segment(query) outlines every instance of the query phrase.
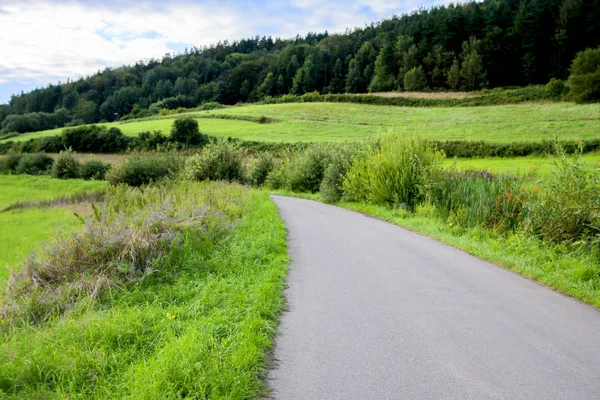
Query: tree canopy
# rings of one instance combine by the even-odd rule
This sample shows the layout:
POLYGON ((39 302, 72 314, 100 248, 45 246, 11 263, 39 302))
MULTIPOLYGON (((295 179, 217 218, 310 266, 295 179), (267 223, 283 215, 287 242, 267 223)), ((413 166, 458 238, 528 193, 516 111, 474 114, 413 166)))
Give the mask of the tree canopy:
POLYGON ((572 61, 579 52, 600 46, 600 0, 484 0, 422 9, 406 15, 397 16, 340 34, 314 33, 291 39, 277 39, 258 37, 193 49, 177 56, 166 55, 162 58, 99 72, 95 75, 13 96, 8 104, 0 106, 0 123, 5 133, 15 129, 21 132, 84 122, 111 121, 138 109, 190 107, 206 102, 230 104, 290 93, 300 94, 313 91, 328 93, 403 90, 406 83, 435 90, 546 84, 551 78, 567 79, 572 61), (47 115, 61 113, 56 118, 47 115))

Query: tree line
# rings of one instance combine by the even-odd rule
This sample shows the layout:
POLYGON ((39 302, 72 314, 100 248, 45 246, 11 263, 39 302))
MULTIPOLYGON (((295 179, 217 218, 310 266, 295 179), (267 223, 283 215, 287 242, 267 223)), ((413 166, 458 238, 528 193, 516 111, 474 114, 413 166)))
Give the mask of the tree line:
POLYGON ((106 69, 88 77, 13 96, 8 104, 0 105, 0 121, 3 132, 23 132, 116 119, 130 113, 165 108, 192 107, 205 102, 232 104, 286 94, 302 94, 315 91, 322 93, 361 93, 400 90, 474 90, 484 87, 517 86, 546 83, 553 78, 566 79, 575 54, 583 50, 600 46, 600 0, 484 0, 484 1, 422 9, 406 15, 397 16, 340 34, 316 33, 285 40, 260 37, 190 49, 176 56, 166 55, 162 58, 114 69, 106 69))

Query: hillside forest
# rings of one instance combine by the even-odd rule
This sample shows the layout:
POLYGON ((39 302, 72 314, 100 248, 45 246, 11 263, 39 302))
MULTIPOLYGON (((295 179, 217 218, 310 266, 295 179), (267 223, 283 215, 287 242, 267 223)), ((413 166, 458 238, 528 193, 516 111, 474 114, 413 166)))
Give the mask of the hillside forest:
POLYGON ((126 115, 151 114, 165 108, 193 107, 208 102, 227 104, 260 100, 270 96, 313 92, 328 93, 361 93, 403 90, 410 91, 468 90, 547 83, 552 78, 567 79, 574 56, 583 50, 600 46, 600 0, 486 0, 418 10, 410 14, 394 17, 340 34, 312 33, 290 39, 259 37, 232 42, 221 42, 207 47, 186 49, 183 54, 165 56, 114 69, 108 68, 91 76, 15 95, 7 104, 0 105, 0 122, 3 133, 14 132, 22 133, 102 121, 112 121, 126 115))

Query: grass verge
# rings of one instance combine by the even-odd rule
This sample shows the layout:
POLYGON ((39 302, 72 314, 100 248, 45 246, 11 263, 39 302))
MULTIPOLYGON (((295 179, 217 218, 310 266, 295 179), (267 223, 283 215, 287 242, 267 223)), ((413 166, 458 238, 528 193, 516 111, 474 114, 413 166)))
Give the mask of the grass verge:
MULTIPOLYGON (((2 341, 0 348, 0 398, 24 398, 241 399, 253 398, 264 389, 260 376, 266 366, 265 352, 271 347, 283 301, 282 293, 288 264, 285 227, 274 204, 266 193, 226 184, 182 184, 165 190, 132 189, 138 200, 127 202, 127 210, 147 208, 150 196, 169 204, 192 203, 215 210, 227 217, 222 234, 215 237, 194 233, 184 225, 175 246, 152 264, 155 272, 133 284, 116 285, 96 299, 82 299, 64 311, 39 323, 5 320, 0 325, 2 341)), ((119 210, 123 194, 108 199, 108 209, 119 210)))

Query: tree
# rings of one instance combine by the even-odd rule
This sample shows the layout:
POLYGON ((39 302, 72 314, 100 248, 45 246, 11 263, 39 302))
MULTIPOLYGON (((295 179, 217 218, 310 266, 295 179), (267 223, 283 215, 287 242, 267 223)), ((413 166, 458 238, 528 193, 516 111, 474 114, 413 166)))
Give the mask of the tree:
POLYGON ((343 93, 345 86, 345 81, 343 68, 343 64, 342 60, 338 58, 335 63, 333 69, 332 76, 329 87, 327 88, 327 92, 332 93, 343 93))
POLYGON ((198 123, 196 119, 189 117, 175 119, 171 132, 171 140, 178 143, 186 145, 201 146, 206 145, 209 137, 199 132, 198 123))
POLYGON ((77 103, 74 110, 74 119, 78 119, 83 121, 85 124, 90 124, 96 121, 97 106, 94 102, 80 98, 77 103))
POLYGON ((424 71, 421 65, 413 68, 405 74, 404 79, 404 89, 407 91, 422 91, 427 90, 427 79, 424 71))
POLYGON ((600 47, 595 49, 588 49, 577 54, 572 63, 571 69, 571 73, 568 80, 568 85, 575 101, 580 102, 600 101, 600 47))
POLYGON ((447 83, 450 88, 454 90, 458 90, 460 83, 460 65, 458 60, 454 59, 453 63, 448 73, 447 79, 447 83))
POLYGON ((442 87, 445 83, 453 53, 445 51, 443 46, 437 45, 433 47, 432 51, 428 53, 427 57, 424 59, 424 63, 428 66, 430 73, 432 87, 442 87))
MULTIPOLYGON (((277 82, 273 73, 274 72, 269 72, 261 84, 257 89, 258 97, 262 98, 266 96, 271 96, 275 94, 277 90, 277 82)), ((281 76, 281 77, 283 81, 283 77, 281 76)))
POLYGON ((381 50, 376 60, 375 64, 374 75, 369 86, 369 92, 384 92, 393 90, 395 86, 395 81, 393 73, 393 66, 394 56, 392 47, 386 45, 381 50))
POLYGON ((483 79, 483 62, 478 50, 481 42, 472 36, 469 40, 464 42, 462 46, 463 50, 461 54, 463 60, 460 73, 465 82, 466 88, 469 90, 475 90, 481 83, 483 79))
POLYGON ((306 59, 304 63, 300 69, 296 73, 293 80, 292 89, 292 93, 297 94, 302 94, 314 91, 316 87, 317 81, 315 62, 315 57, 311 53, 306 59))

